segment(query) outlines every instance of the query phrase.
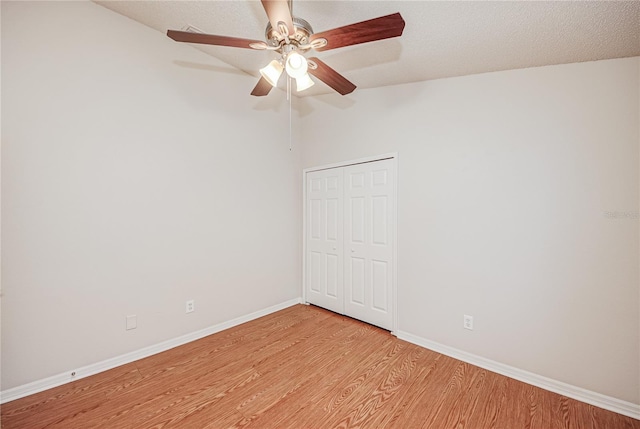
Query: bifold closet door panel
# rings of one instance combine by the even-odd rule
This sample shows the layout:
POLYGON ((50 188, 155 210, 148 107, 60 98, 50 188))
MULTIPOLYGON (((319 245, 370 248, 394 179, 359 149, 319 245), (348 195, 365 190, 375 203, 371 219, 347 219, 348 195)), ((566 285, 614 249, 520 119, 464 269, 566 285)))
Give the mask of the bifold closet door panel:
POLYGON ((306 274, 306 298, 308 302, 344 315, 343 264, 344 260, 343 245, 343 170, 339 168, 307 173, 306 182, 306 274))
POLYGON ((393 321, 392 305, 393 259, 394 185, 394 164, 391 159, 345 167, 344 174, 344 252, 345 256, 344 267, 345 314, 363 321, 391 330, 393 321))

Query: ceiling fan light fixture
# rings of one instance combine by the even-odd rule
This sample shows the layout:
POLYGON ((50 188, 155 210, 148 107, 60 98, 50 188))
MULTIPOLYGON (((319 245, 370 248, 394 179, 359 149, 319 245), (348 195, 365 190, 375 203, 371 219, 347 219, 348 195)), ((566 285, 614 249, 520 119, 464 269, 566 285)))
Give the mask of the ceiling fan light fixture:
POLYGON ((281 63, 277 60, 272 60, 269 64, 260 70, 261 75, 268 83, 274 87, 276 87, 279 79, 283 71, 283 67, 281 63))
POLYGON ((314 82, 310 77, 308 73, 305 73, 304 75, 296 79, 296 83, 297 91, 300 92, 305 90, 309 88, 314 85, 314 82))
POLYGON ((288 54, 286 59, 286 63, 285 67, 288 75, 293 78, 297 79, 307 74, 308 64, 306 58, 300 54, 294 51, 288 54))

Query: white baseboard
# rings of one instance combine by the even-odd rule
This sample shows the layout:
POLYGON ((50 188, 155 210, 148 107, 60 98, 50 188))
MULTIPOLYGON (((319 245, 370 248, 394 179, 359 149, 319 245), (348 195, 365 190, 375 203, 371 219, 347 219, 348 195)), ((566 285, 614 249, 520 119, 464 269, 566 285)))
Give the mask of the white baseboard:
POLYGON ((275 312, 302 302, 301 298, 296 298, 222 323, 150 346, 99 362, 75 369, 75 376, 71 376, 72 371, 70 371, 9 389, 0 392, 0 404, 8 402, 80 379, 159 353, 241 324, 275 312))
POLYGON ((469 353, 402 331, 397 331, 398 338, 434 351, 494 372, 555 393, 636 419, 640 420, 640 405, 632 403, 598 393, 545 377, 469 353))

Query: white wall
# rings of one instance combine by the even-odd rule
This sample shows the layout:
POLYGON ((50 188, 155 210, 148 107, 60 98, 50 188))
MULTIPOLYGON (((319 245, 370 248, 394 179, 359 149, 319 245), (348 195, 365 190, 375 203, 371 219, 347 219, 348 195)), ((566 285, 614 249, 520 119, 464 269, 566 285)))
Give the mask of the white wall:
MULTIPOLYGON (((2 367, 2 340, 1 342, 2 334, 2 298, 3 294, 2 289, 2 265, 1 261, 2 247, 1 243, 2 229, 1 227, 2 223, 1 197, 2 193, 1 191, 2 187, 2 138, 0 138, 0 393, 2 390, 1 371, 2 367)), ((0 83, 0 130, 2 130, 2 117, 1 100, 2 86, 0 83)), ((0 80, 1 78, 2 63, 1 46, 1 36, 0 38, 0 80)), ((0 36, 2 33, 2 9, 0 6, 0 36)))
POLYGON ((257 80, 188 46, 89 2, 2 2, 2 386, 4 390, 148 346, 298 297, 300 293, 300 171, 298 151, 288 151, 288 110, 281 93, 275 92, 266 100, 248 96, 257 80), (138 316, 138 329, 125 332, 125 315, 138 316), (196 312, 185 315, 186 299, 195 299, 196 312))
POLYGON ((604 212, 639 213, 639 58, 632 58, 503 72, 357 91, 345 100, 333 95, 304 100, 306 108, 301 124, 306 142, 302 156, 304 168, 391 152, 399 152, 398 300, 400 329, 410 334, 511 366, 636 404, 640 403, 639 222, 637 218, 608 218, 604 212), (475 331, 462 329, 463 314, 474 315, 475 331))

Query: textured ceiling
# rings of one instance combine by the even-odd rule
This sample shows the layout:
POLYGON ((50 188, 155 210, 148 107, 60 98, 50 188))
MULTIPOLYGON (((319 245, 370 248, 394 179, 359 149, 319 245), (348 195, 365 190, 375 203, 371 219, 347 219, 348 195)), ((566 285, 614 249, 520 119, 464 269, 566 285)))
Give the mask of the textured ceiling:
MULTIPOLYGON (((327 1, 293 0, 293 14, 308 21, 317 32, 397 12, 401 13, 407 24, 402 37, 317 53, 313 53, 360 88, 371 88, 410 82, 521 68, 634 56, 640 56, 640 1, 621 2, 617 1, 513 1, 501 2, 479 1, 327 1)), ((262 40, 267 22, 266 15, 260 1, 237 0, 233 1, 96 1, 101 5, 166 34, 167 29, 184 30, 190 24, 206 33, 262 40)), ((258 78, 258 70, 275 57, 275 53, 227 47, 191 45, 238 69, 258 78)), ((334 92, 316 79, 317 85, 299 95, 314 95, 334 92)), ((211 79, 225 79, 223 73, 211 79)), ((247 96, 253 88, 252 84, 247 90, 247 96)), ((176 43, 167 37, 167 43, 176 43)))

